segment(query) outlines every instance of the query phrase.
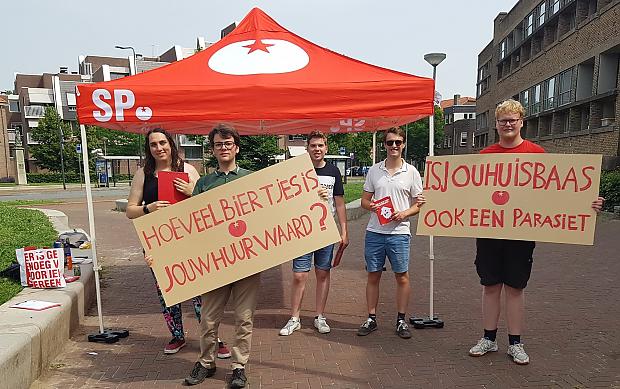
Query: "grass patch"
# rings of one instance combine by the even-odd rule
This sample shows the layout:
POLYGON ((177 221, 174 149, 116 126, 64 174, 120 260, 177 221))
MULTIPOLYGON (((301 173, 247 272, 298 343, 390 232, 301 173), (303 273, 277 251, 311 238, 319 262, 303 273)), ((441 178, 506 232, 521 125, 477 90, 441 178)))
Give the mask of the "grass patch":
MULTIPOLYGON (((53 243, 57 239, 57 234, 48 218, 40 211, 18 208, 4 203, 0 203, 0 222, 0 270, 3 270, 15 261, 15 249, 27 246, 45 247, 44 246, 52 247, 53 243)), ((0 279, 0 305, 16 294, 22 289, 20 284, 6 279, 0 279)))
POLYGON ((62 203, 62 201, 56 200, 13 200, 9 201, 0 201, 0 207, 7 206, 19 207, 20 206, 33 206, 37 205, 56 204, 62 203))
POLYGON ((345 204, 350 202, 361 198, 363 191, 363 181, 361 182, 351 182, 344 185, 345 197, 345 204))
POLYGON ((13 297, 20 292, 23 288, 20 283, 12 280, 0 277, 0 305, 11 299, 13 297))

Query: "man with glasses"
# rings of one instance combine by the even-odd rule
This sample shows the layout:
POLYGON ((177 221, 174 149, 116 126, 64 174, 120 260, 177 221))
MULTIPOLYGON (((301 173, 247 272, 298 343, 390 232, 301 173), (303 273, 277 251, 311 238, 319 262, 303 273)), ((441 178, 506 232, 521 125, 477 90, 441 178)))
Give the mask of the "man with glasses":
MULTIPOLYGON (((235 339, 232 349, 232 376, 229 384, 231 388, 244 388, 247 381, 244 368, 249 358, 253 326, 253 319, 257 301, 260 282, 260 272, 202 295, 201 327, 200 356, 191 373, 185 380, 185 385, 195 385, 214 375, 216 371, 215 358, 218 346, 218 330, 224 311, 227 302, 231 296, 236 330, 235 339)), ((194 196, 247 175, 252 172, 238 166, 236 162, 236 156, 239 152, 240 136, 233 127, 223 124, 219 124, 209 133, 208 138, 218 165, 215 171, 200 178, 196 183, 193 194, 194 196)))
MULTIPOLYGON (((501 294, 503 288, 505 297, 506 321, 509 340, 508 355, 519 365, 529 364, 529 357, 525 351, 521 340, 524 318, 524 290, 530 277, 532 267, 535 242, 531 241, 479 238, 475 241, 477 250, 475 264, 483 289, 482 296, 483 336, 474 347, 469 350, 469 355, 476 357, 498 351, 496 338, 498 321, 501 311, 501 294)), ((482 150, 480 154, 493 153, 545 153, 542 147, 522 138, 520 132, 523 125, 524 109, 519 102, 511 99, 498 104, 495 112, 496 126, 500 141, 482 150)), ((597 212, 601 210, 604 199, 600 197, 591 204, 597 212)))
POLYGON ((398 336, 404 339, 410 338, 411 334, 405 319, 410 294, 409 269, 409 256, 411 235, 409 217, 418 214, 425 199, 421 194, 423 186, 420 175, 416 168, 406 162, 401 156, 404 146, 405 134, 401 128, 392 128, 384 132, 384 143, 387 153, 387 158, 371 167, 366 177, 361 203, 362 207, 372 212, 366 229, 365 246, 365 258, 367 274, 366 297, 368 312, 368 317, 358 330, 358 336, 366 336, 377 329, 377 319, 376 312, 379 296, 379 284, 387 255, 396 278, 396 301, 397 315, 395 329, 398 336), (390 221, 382 225, 376 212, 379 207, 377 201, 389 196, 394 210, 391 215, 383 214, 390 221))

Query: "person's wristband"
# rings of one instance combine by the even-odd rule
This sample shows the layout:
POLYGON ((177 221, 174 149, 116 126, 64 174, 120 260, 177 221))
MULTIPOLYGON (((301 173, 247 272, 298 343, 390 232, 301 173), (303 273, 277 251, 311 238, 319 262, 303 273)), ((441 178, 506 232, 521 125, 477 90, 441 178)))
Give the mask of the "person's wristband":
POLYGON ((150 213, 150 211, 147 206, 146 203, 143 207, 143 211, 145 215, 146 214, 150 213))

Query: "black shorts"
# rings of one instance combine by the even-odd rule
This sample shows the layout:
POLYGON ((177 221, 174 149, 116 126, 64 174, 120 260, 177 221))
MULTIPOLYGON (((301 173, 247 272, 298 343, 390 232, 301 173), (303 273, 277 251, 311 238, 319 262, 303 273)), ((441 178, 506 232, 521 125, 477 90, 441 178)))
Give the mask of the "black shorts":
POLYGON ((502 283, 517 289, 523 289, 526 287, 530 277, 532 267, 533 259, 532 255, 535 247, 535 242, 530 241, 478 238, 476 241, 477 250, 475 263, 477 272, 480 278, 481 285, 490 286, 502 283))

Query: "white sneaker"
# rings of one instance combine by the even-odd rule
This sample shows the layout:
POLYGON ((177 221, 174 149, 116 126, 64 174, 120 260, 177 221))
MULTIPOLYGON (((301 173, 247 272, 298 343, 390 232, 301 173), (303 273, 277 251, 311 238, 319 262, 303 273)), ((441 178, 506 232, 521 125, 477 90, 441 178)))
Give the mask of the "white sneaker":
POLYGON ((497 341, 492 341, 484 337, 479 340, 477 344, 469 350, 469 355, 476 357, 484 355, 489 352, 497 352, 498 348, 497 341))
POLYGON ((328 324, 326 323, 326 319, 323 315, 319 315, 318 317, 314 319, 314 324, 315 328, 317 328, 318 332, 322 334, 325 334, 330 332, 330 328, 328 324))
POLYGON ((301 326, 299 318, 293 317, 291 317, 284 327, 280 330, 279 334, 282 336, 286 336, 290 335, 295 331, 301 329, 301 326))
POLYGON ((529 357, 525 351, 522 343, 517 343, 519 344, 510 345, 508 349, 507 353, 513 360, 516 364, 523 365, 529 364, 529 357))

